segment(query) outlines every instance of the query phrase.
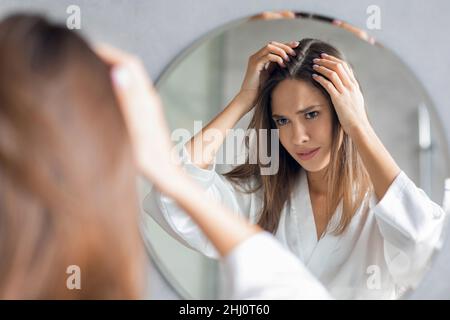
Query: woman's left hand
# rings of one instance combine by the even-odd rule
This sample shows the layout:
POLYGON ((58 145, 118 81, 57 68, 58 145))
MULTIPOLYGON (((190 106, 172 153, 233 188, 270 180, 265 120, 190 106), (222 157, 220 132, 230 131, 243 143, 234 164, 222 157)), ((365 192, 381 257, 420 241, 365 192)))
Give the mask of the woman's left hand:
POLYGON ((352 138, 370 176, 373 186, 374 191, 378 199, 382 199, 394 180, 401 170, 380 140, 369 123, 365 109, 364 99, 358 84, 350 67, 343 61, 335 57, 322 54, 322 58, 314 61, 317 66, 313 67, 320 74, 312 77, 321 84, 330 95, 339 120, 344 131, 352 138))
POLYGON ((364 99, 358 83, 355 78, 353 72, 347 63, 333 56, 326 54, 322 54, 320 58, 314 59, 313 69, 320 74, 313 74, 313 79, 320 83, 330 95, 333 104, 342 127, 347 134, 351 135, 352 130, 366 126, 369 124, 365 108, 364 99))

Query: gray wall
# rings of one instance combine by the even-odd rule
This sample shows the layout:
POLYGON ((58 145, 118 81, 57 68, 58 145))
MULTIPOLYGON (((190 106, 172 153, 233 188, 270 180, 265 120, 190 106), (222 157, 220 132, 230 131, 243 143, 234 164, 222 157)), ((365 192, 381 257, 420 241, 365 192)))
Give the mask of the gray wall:
MULTIPOLYGON (((399 55, 421 81, 431 97, 437 109, 439 116, 445 124, 447 138, 450 138, 450 114, 447 110, 450 99, 447 77, 450 72, 450 44, 447 33, 450 28, 450 21, 446 13, 450 12, 450 2, 443 0, 422 1, 418 0, 400 0, 396 1, 336 0, 252 0, 242 1, 218 0, 212 1, 202 0, 194 1, 178 0, 132 1, 128 0, 104 1, 28 0, 24 1, 10 0, 0 0, 0 16, 17 9, 38 10, 48 14, 57 19, 65 20, 67 5, 78 4, 82 10, 82 31, 93 40, 108 42, 130 51, 142 57, 153 79, 157 79, 163 70, 178 54, 207 32, 232 20, 267 10, 291 9, 319 13, 345 20, 364 29, 367 17, 365 8, 374 3, 381 8, 382 29, 369 32, 382 43, 399 55)), ((433 271, 429 274, 415 297, 450 297, 450 284, 448 280, 442 282, 441 275, 445 278, 450 262, 450 246, 447 242, 444 254, 439 257, 433 271)), ((173 297, 163 281, 159 282, 159 277, 155 274, 152 282, 154 297, 173 297)))

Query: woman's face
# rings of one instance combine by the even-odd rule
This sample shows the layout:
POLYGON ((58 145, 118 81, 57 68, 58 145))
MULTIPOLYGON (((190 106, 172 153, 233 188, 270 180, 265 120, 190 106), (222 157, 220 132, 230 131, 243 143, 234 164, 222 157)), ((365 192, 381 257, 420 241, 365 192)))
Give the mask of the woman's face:
POLYGON ((326 98, 319 89, 308 83, 300 80, 287 79, 282 81, 277 85, 272 93, 272 117, 279 131, 280 142, 293 158, 308 172, 316 172, 322 170, 329 164, 332 144, 332 116, 329 103, 326 98))

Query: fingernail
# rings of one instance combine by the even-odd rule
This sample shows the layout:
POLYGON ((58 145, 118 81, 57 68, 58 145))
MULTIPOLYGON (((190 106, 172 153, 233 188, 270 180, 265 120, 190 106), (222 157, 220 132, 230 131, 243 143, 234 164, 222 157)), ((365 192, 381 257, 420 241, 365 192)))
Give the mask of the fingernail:
POLYGON ((319 67, 317 64, 314 64, 313 67, 315 69, 319 67))
POLYGON ((318 77, 318 75, 314 73, 312 75, 313 79, 314 78, 318 77))
POLYGON ((320 59, 318 58, 316 58, 312 60, 314 61, 312 62, 316 63, 320 61, 320 59))
POLYGON ((292 43, 295 47, 299 45, 299 42, 297 41, 293 41, 292 43))
POLYGON ((338 25, 338 26, 342 24, 342 21, 340 20, 335 20, 334 19, 333 24, 338 25))
POLYGON ((112 77, 114 84, 118 86, 118 87, 125 88, 127 87, 130 81, 130 76, 128 71, 125 67, 121 66, 115 66, 117 67, 113 67, 112 73, 112 77))
POLYGON ((326 57, 329 56, 325 53, 322 53, 321 55, 322 57, 326 57))

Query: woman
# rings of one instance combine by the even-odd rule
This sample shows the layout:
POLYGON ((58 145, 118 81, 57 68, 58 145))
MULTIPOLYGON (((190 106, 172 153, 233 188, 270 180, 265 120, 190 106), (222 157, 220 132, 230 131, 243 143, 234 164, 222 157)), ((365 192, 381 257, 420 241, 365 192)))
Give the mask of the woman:
POLYGON ((229 298, 329 298, 328 293, 293 256, 284 250, 259 228, 234 217, 216 202, 200 203, 205 195, 169 159, 171 146, 161 107, 141 64, 135 58, 109 47, 99 47, 96 54, 77 34, 37 16, 14 15, 0 23, 0 134, 0 299, 131 299, 144 298, 144 251, 140 235, 135 177, 138 169, 159 188, 173 198, 199 225, 210 238, 223 258, 231 285, 229 298), (261 274, 250 273, 252 263, 262 263, 261 274), (271 252, 269 257, 253 249, 262 247, 271 252), (225 224, 232 232, 221 229, 225 224))
POLYGON ((134 188, 136 171, 133 165, 128 135, 110 81, 108 66, 92 51, 84 40, 63 26, 49 24, 46 20, 35 16, 16 15, 3 20, 0 25, 0 127, 0 251, 2 258, 0 269, 0 297, 4 299, 40 299, 139 298, 143 293, 145 279, 143 271, 145 257, 138 227, 138 219, 134 188), (72 272, 79 270, 79 283, 71 282, 78 275, 72 272))
MULTIPOLYGON (((183 166, 211 197, 220 200, 237 213, 241 212, 253 223, 274 234, 281 244, 299 258, 336 298, 397 298, 405 288, 415 286, 426 269, 431 255, 438 244, 444 220, 442 209, 431 201, 399 168, 379 139, 368 121, 362 93, 352 70, 340 52, 329 44, 313 39, 304 39, 300 42, 283 44, 273 41, 250 57, 245 77, 240 91, 227 107, 200 132, 187 143, 181 152, 183 166), (249 129, 279 129, 279 170, 274 174, 262 175, 262 164, 245 163, 222 176, 214 172, 214 155, 221 145, 228 129, 232 128, 254 106, 254 113, 249 129), (208 134, 209 130, 220 131, 222 135, 208 134)), ((155 191, 148 197, 146 205, 162 225, 184 243, 210 257, 217 255, 213 247, 183 212, 169 198, 155 191)), ((270 134, 263 145, 268 150, 272 138, 270 134)))

